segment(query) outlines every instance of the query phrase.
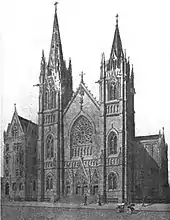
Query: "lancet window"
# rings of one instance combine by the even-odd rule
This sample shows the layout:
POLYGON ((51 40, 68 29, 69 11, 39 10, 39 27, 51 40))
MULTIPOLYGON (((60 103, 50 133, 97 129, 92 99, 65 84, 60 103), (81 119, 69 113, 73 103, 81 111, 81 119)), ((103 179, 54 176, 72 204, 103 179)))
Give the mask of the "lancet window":
POLYGON ((116 84, 109 84, 108 87, 108 101, 117 99, 118 97, 118 85, 116 84))
POLYGON ((53 189, 53 179, 52 175, 48 175, 46 179, 46 189, 48 190, 53 189))
POLYGON ((12 137, 16 138, 18 135, 18 127, 16 121, 15 121, 13 126, 12 129, 11 133, 12 137))
POLYGON ((108 155, 117 154, 117 135, 113 132, 112 131, 109 135, 108 140, 108 155))
POLYGON ((112 189, 113 190, 117 188, 117 179, 116 174, 112 172, 112 174, 111 172, 108 176, 108 189, 112 189))
POLYGON ((8 181, 5 185, 5 195, 9 195, 9 184, 8 181))
POLYGON ((45 110, 48 109, 48 91, 46 91, 44 97, 44 108, 45 110))
POLYGON ((51 159, 54 155, 54 140, 52 136, 53 135, 48 135, 47 139, 46 140, 46 157, 47 159, 51 159))

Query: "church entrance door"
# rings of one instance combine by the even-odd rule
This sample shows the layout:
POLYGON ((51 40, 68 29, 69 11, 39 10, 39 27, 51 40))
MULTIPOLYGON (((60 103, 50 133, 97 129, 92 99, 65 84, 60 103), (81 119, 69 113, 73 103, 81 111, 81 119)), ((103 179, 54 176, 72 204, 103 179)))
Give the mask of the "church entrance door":
POLYGON ((82 190, 82 195, 89 193, 88 192, 88 186, 87 185, 83 185, 82 190))
POLYGON ((94 185, 93 188, 93 193, 92 191, 93 195, 97 195, 98 193, 98 185, 94 185))
POLYGON ((76 193, 77 195, 81 195, 81 187, 82 186, 78 185, 76 187, 76 193))

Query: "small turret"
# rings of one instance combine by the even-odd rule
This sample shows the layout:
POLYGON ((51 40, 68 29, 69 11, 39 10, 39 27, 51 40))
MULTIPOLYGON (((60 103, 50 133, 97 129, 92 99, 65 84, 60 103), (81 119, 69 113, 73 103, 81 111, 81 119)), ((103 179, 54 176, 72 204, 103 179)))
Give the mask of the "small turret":
POLYGON ((44 54, 44 50, 42 50, 42 55, 40 67, 40 78, 39 79, 40 83, 43 83, 44 82, 45 74, 46 70, 45 72, 46 68, 46 63, 44 54))

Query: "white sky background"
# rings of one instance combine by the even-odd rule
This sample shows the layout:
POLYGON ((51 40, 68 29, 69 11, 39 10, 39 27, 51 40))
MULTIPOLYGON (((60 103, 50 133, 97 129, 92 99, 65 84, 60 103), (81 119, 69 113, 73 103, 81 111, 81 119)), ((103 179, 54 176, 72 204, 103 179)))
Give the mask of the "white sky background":
MULTIPOLYGON (((169 9, 170 5, 168 0, 154 1, 156 0, 143 0, 139 1, 131 0, 121 0, 117 1, 111 0, 60 0, 58 7, 58 17, 64 57, 68 63, 69 56, 72 58, 73 72, 73 81, 74 91, 78 86, 80 79, 79 73, 83 70, 86 74, 84 77, 85 82, 94 95, 98 97, 98 85, 94 83, 99 79, 100 69, 101 53, 105 52, 107 58, 109 57, 115 29, 115 15, 119 13, 119 27, 123 48, 127 50, 127 54, 134 66, 136 95, 135 96, 136 126, 136 135, 144 135, 157 134, 162 127, 165 127, 166 140, 170 147, 170 88, 169 84, 170 74, 170 31, 169 27, 170 17, 169 9)), ((48 60, 54 15, 54 1, 44 0, 9 0, 7 1, 0 1, 0 92, 1 100, 0 104, 1 134, 11 120, 14 109, 14 103, 17 103, 17 110, 20 115, 37 122, 38 100, 38 88, 32 86, 39 82, 40 65, 42 49, 45 49, 45 55, 48 60)))

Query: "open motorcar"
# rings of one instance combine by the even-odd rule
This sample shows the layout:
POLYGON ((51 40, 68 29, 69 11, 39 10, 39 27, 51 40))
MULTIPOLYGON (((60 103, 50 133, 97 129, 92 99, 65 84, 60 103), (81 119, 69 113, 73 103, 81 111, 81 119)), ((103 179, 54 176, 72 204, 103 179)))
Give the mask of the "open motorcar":
POLYGON ((122 204, 118 204, 116 208, 117 212, 125 212, 126 210, 126 212, 131 214, 135 209, 134 205, 135 207, 135 204, 131 203, 132 204, 127 204, 127 205, 124 203, 120 203, 122 204))

